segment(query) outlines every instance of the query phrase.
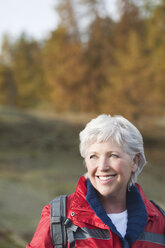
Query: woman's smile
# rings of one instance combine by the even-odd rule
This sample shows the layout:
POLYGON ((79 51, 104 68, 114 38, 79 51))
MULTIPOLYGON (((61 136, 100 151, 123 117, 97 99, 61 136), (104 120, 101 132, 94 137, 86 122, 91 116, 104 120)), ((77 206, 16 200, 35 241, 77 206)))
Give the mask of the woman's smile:
POLYGON ((112 175, 100 176, 96 176, 99 180, 101 184, 107 184, 111 182, 116 178, 116 174, 112 175))

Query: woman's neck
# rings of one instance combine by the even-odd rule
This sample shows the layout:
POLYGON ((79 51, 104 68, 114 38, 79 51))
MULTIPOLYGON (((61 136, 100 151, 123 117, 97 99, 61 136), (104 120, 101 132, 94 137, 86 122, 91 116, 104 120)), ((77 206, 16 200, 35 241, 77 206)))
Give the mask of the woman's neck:
POLYGON ((107 214, 116 213, 120 213, 126 210, 126 192, 121 198, 115 197, 103 197, 101 196, 99 197, 102 204, 107 214))

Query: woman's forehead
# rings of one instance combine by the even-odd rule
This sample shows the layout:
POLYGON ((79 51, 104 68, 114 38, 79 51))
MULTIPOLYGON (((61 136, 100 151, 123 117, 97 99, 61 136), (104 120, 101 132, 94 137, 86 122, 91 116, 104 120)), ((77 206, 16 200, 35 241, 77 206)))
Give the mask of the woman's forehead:
POLYGON ((92 150, 104 148, 104 149, 111 150, 117 149, 118 150, 123 150, 123 147, 115 141, 113 140, 106 140, 108 141, 104 141, 98 142, 96 141, 89 144, 88 146, 88 150, 92 150))

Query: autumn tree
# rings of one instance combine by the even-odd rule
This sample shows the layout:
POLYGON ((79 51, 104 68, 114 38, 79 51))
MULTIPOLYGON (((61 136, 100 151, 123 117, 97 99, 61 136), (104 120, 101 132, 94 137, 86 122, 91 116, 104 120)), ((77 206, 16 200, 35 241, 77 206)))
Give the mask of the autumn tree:
POLYGON ((44 100, 46 92, 46 86, 43 72, 42 63, 41 49, 39 43, 33 40, 29 40, 25 35, 23 35, 15 42, 14 46, 13 63, 12 68, 14 80, 17 88, 17 106, 22 107, 31 107, 39 105, 39 103, 43 100, 44 100))
POLYGON ((60 0, 56 6, 56 10, 59 16, 60 20, 60 27, 63 27, 69 35, 71 39, 71 37, 75 40, 79 41, 80 39, 80 34, 79 27, 77 19, 76 11, 75 6, 75 1, 73 0, 60 0))
POLYGON ((163 0, 162 0, 160 4, 154 9, 150 17, 147 21, 148 34, 148 38, 147 42, 149 57, 149 62, 148 67, 149 65, 152 75, 152 77, 150 81, 152 90, 152 98, 154 102, 154 107, 155 111, 159 114, 160 111, 164 111, 165 104, 165 100, 164 96, 165 92, 165 82, 164 84, 165 78, 164 72, 165 70, 165 65, 164 61, 165 55, 165 32, 164 28, 165 24, 165 1, 163 0))
POLYGON ((0 104, 1 104, 13 107, 16 103, 17 91, 16 85, 13 76, 12 65, 13 61, 12 56, 13 52, 12 43, 11 45, 9 36, 5 35, 3 38, 2 45, 2 49, 0 59, 0 104))
POLYGON ((85 74, 86 79, 84 82, 84 87, 86 87, 86 94, 85 98, 86 100, 85 105, 86 103, 86 109, 90 109, 91 111, 98 112, 100 111, 100 106, 103 100, 101 97, 102 90, 107 86, 109 79, 109 72, 108 74, 109 69, 115 61, 113 52, 114 40, 113 33, 114 25, 113 21, 109 18, 102 19, 104 18, 97 17, 90 27, 89 32, 89 38, 87 48, 85 52, 85 57, 87 68, 86 76, 85 74))
POLYGON ((83 100, 81 97, 81 89, 85 67, 83 60, 83 52, 81 44, 77 40, 73 40, 67 32, 64 27, 59 27, 56 31, 52 32, 50 39, 46 42, 43 53, 44 63, 44 67, 47 81, 51 90, 50 93, 50 100, 56 110, 60 111, 69 110, 75 111, 80 109, 83 105, 83 100))
POLYGON ((127 115, 131 119, 137 120, 144 115, 151 114, 152 110, 151 108, 152 100, 151 94, 152 90, 150 83, 150 79, 151 75, 150 68, 147 67, 149 62, 148 58, 144 56, 145 52, 145 46, 143 42, 137 34, 137 33, 132 31, 128 38, 126 51, 116 50, 116 58, 117 64, 111 67, 109 72, 111 77, 109 88, 104 88, 104 98, 106 102, 105 106, 109 106, 112 113, 118 113, 127 115))
MULTIPOLYGON (((67 99, 71 98, 70 94, 72 94, 72 98, 74 99, 76 104, 81 111, 99 111, 100 98, 99 95, 102 89, 107 83, 107 69, 113 61, 113 57, 111 50, 113 40, 112 36, 113 28, 113 21, 105 15, 103 2, 98 0, 88 0, 70 1, 64 0, 58 4, 58 9, 61 19, 60 26, 65 27, 65 31, 69 38, 68 37, 69 42, 64 44, 70 55, 70 59, 66 58, 66 53, 61 55, 62 48, 59 48, 59 56, 63 58, 63 65, 61 65, 64 69, 66 64, 74 66, 74 75, 77 75, 76 72, 78 73, 78 80, 74 80, 76 89, 80 91, 79 97, 76 102, 76 95, 68 89, 70 88, 63 85, 61 78, 58 78, 56 86, 56 93, 59 84, 62 85, 63 92, 68 92, 67 99), (86 38, 85 43, 83 39, 84 31, 80 26, 84 19, 84 15, 88 21, 88 25, 86 28, 86 38), (79 48, 76 53, 76 58, 74 50, 79 48), (83 9, 82 13, 80 13, 79 9, 83 9), (64 18, 64 13, 67 19, 64 18), (72 65, 74 60, 75 65, 72 65), (64 20, 68 20, 67 22, 64 20), (72 36, 71 34, 75 34, 72 36), (77 11, 79 14, 78 16, 77 11)), ((71 77, 69 75, 68 70, 65 70, 66 82, 70 80, 71 77)), ((57 69, 55 69, 53 73, 57 75, 57 69)), ((57 58, 57 54, 54 54, 54 57, 57 58)), ((54 46, 58 42, 54 42, 54 46)), ((69 104, 66 99, 66 104, 69 104)), ((56 41, 58 39, 56 36, 56 41)))
POLYGON ((145 34, 145 28, 144 30, 145 24, 144 19, 142 18, 139 6, 135 3, 139 1, 131 0, 118 0, 117 2, 118 10, 120 14, 120 18, 118 22, 116 23, 116 27, 115 32, 116 42, 118 45, 120 49, 126 49, 129 33, 133 31, 142 36, 142 38, 145 34))

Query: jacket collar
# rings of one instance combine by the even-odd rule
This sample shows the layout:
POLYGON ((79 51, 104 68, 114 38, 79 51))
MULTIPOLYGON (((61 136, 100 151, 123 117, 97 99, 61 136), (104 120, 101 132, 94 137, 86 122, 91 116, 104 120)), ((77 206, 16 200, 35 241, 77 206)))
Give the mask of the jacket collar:
MULTIPOLYGON (((80 177, 80 178, 75 192, 70 199, 70 207, 71 211, 75 211, 74 221, 77 221, 77 224, 81 222, 90 224, 98 227, 99 228, 107 228, 107 226, 122 239, 121 235, 117 231, 115 227, 107 215, 97 195, 97 192, 92 185, 89 180, 88 180, 84 176, 80 177)), ((131 245, 136 239, 139 235, 143 231, 147 221, 147 216, 152 219, 157 213, 155 209, 145 196, 140 186, 138 185, 131 187, 131 190, 127 192, 127 199, 128 221, 128 226, 126 236, 126 238, 131 245)))
MULTIPOLYGON (((143 231, 146 225, 147 221, 147 212, 144 203, 136 186, 132 186, 130 190, 131 191, 127 191, 127 203, 128 219, 127 230, 125 238, 128 242, 131 245, 139 236, 143 231)), ((87 194, 86 198, 89 204, 98 217, 115 233, 122 239, 123 239, 119 232, 118 232, 110 219, 107 215, 105 210, 102 205, 98 197, 97 192, 88 179, 87 184, 87 194)))
MULTIPOLYGON (((104 229, 107 228, 106 224, 101 221, 100 219, 93 210, 90 205, 86 199, 87 191, 87 180, 84 176, 80 177, 80 178, 76 188, 75 193, 68 198, 68 207, 66 208, 71 209, 68 211, 72 212, 73 210, 74 214, 74 217, 70 217, 75 224, 80 225, 81 222, 83 226, 85 223, 98 227, 96 228, 100 228, 104 229)), ((70 213, 69 212, 69 217, 70 215, 70 213)))

